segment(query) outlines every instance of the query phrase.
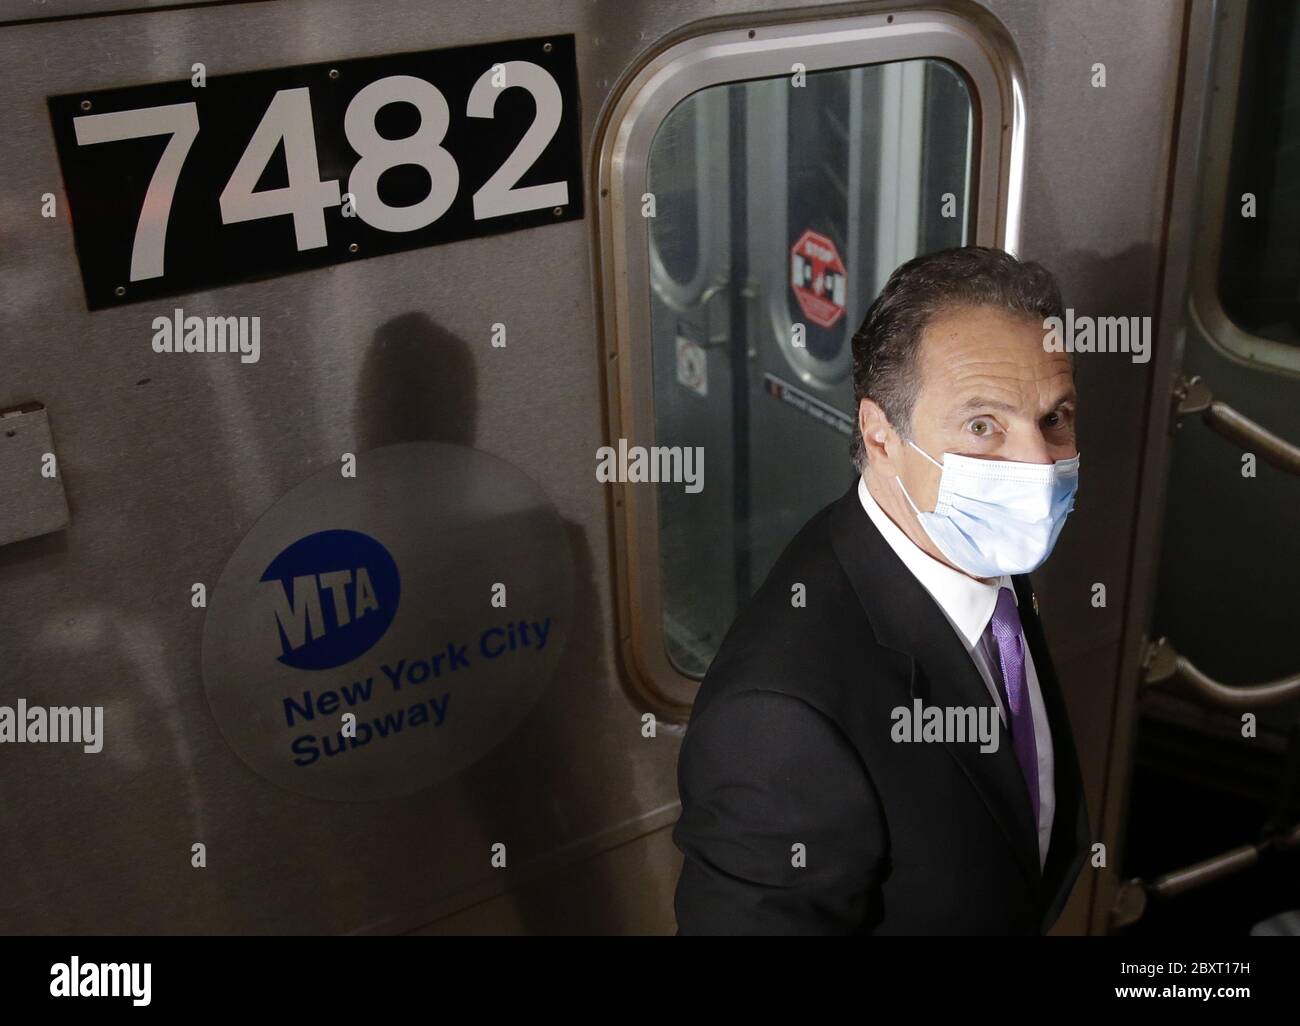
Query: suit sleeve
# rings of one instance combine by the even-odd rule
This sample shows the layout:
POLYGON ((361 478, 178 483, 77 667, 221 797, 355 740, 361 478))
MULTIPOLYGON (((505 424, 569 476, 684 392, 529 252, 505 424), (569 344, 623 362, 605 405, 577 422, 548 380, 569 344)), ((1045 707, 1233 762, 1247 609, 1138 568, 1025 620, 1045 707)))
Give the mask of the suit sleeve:
POLYGON ((878 799, 862 763, 846 738, 829 718, 801 699, 775 691, 749 690, 720 697, 688 726, 677 768, 682 811, 672 837, 685 858, 674 899, 679 935, 727 934, 835 935, 859 931, 877 908, 886 841, 878 799))

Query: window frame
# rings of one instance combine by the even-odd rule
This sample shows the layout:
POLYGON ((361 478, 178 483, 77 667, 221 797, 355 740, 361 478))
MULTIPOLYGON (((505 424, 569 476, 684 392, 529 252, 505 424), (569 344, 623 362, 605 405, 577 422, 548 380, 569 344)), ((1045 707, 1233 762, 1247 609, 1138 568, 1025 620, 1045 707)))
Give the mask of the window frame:
MULTIPOLYGON (((740 27, 710 28, 674 41, 628 74, 609 103, 593 156, 597 183, 595 271, 607 400, 608 444, 653 445, 655 436, 649 231, 641 209, 651 145, 666 116, 686 97, 708 87, 790 75, 796 60, 811 72, 927 58, 946 60, 966 76, 973 107, 970 200, 974 243, 1018 251, 1024 176, 1026 112, 1023 76, 1013 44, 997 22, 972 9, 969 17, 937 8, 793 21, 745 21, 740 27)), ((700 682, 679 672, 669 659, 664 640, 657 486, 609 483, 618 635, 624 668, 641 699, 670 718, 686 717, 700 682)))
POLYGON ((1219 293, 1218 278, 1222 257, 1223 225, 1231 163, 1246 26, 1249 5, 1245 1, 1224 3, 1217 31, 1210 95, 1202 153, 1203 167, 1198 205, 1200 222, 1194 253, 1192 284, 1188 291, 1187 310, 1190 322, 1215 350, 1234 362, 1268 372, 1300 377, 1300 346, 1254 335, 1238 326, 1223 309, 1219 293))

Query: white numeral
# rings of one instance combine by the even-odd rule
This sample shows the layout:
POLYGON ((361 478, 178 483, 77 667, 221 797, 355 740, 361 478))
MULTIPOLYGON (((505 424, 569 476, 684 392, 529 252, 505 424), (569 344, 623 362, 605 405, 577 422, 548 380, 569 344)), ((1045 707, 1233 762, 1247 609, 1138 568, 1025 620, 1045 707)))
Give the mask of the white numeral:
POLYGON ((340 205, 341 197, 338 180, 320 180, 309 90, 305 87, 277 91, 220 196, 220 207, 224 225, 287 214, 293 215, 296 243, 298 251, 327 246, 324 207, 340 205), (252 191, 283 138, 289 185, 278 189, 252 191))
MULTIPOLYGON (((556 82, 546 70, 531 62, 511 61, 503 65, 507 88, 518 86, 528 90, 536 104, 536 115, 528 130, 509 157, 493 175, 472 197, 475 220, 547 207, 568 205, 568 183, 563 181, 518 188, 512 187, 542 154, 562 121, 562 94, 556 82)), ((505 91, 492 84, 493 72, 491 68, 480 76, 471 90, 467 105, 467 115, 478 118, 493 118, 497 98, 505 91)))
POLYGON ((73 119, 78 146, 167 134, 172 135, 155 169, 143 202, 133 243, 130 276, 131 282, 163 276, 167 226, 179 172, 199 130, 196 103, 186 103, 91 115, 79 116, 73 119))
MULTIPOLYGON (((348 190, 355 197, 357 214, 370 226, 388 232, 409 232, 429 226, 451 207, 459 187, 459 171, 454 156, 441 145, 451 122, 446 98, 431 82, 401 74, 374 81, 355 94, 344 115, 344 130, 349 144, 361 156, 349 174, 348 190), (401 165, 417 165, 429 173, 430 193, 416 204, 397 207, 382 202, 377 189, 383 172, 401 165), (419 111, 420 125, 414 135, 389 140, 378 133, 375 117, 385 105, 397 102, 411 103, 419 111)), ((308 87, 277 90, 218 199, 223 225, 291 214, 299 252, 328 245, 324 208, 341 204, 339 180, 321 180, 308 87), (282 140, 290 184, 282 188, 253 191, 282 140)), ((503 72, 507 86, 527 89, 536 104, 536 115, 513 152, 472 197, 475 221, 569 203, 568 182, 562 181, 516 188, 516 184, 540 157, 562 123, 563 99, 557 83, 546 70, 531 62, 512 61, 483 73, 473 86, 467 102, 467 116, 491 119, 502 89, 492 83, 503 72)), ((79 146, 167 134, 172 135, 155 169, 142 206, 133 243, 130 276, 131 282, 163 276, 167 227, 180 171, 200 129, 195 102, 76 117, 72 120, 79 146)))
POLYGON ((344 130, 350 146, 361 155, 350 175, 347 190, 355 195, 357 215, 370 226, 394 233, 418 230, 432 223, 450 207, 458 190, 459 172, 454 157, 440 145, 450 124, 450 110, 442 93, 428 81, 410 76, 391 76, 369 84, 357 93, 345 111, 344 130), (429 195, 413 205, 396 207, 383 203, 378 194, 378 180, 385 170, 404 164, 423 166, 431 180, 429 195), (417 108, 421 122, 415 134, 401 139, 387 139, 379 134, 374 120, 382 107, 393 102, 408 102, 417 108))

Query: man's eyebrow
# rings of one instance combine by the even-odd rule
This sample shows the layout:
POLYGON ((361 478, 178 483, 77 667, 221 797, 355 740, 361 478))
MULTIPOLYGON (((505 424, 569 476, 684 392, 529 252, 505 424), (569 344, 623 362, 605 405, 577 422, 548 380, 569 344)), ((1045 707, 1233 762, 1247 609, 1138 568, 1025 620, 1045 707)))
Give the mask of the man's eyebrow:
POLYGON ((954 411, 960 415, 986 409, 997 410, 1003 412, 1016 412, 1018 407, 1010 404, 981 397, 970 397, 954 411))
MULTIPOLYGON (((1018 412, 1019 407, 1008 403, 977 396, 969 398, 960 405, 954 412, 959 416, 983 410, 992 410, 1011 413, 1018 412)), ((1065 404, 1077 402, 1077 394, 1073 389, 1059 395, 1048 407, 1049 411, 1054 410, 1065 404)))

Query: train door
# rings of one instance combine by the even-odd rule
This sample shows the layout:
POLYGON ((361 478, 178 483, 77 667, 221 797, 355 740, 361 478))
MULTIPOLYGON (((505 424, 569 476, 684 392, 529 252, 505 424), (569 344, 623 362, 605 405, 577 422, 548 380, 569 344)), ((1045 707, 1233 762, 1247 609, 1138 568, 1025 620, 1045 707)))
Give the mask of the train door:
POLYGON ((1192 5, 1182 149, 1171 234, 1168 317, 1180 332, 1162 380, 1172 385, 1168 404, 1156 403, 1155 437, 1169 452, 1163 528, 1151 547, 1154 594, 1133 734, 1133 763, 1120 880, 1096 925, 1135 932, 1300 933, 1300 653, 1294 592, 1300 558, 1295 509, 1300 497, 1300 449, 1289 440, 1300 439, 1300 261, 1294 243, 1300 212, 1295 95, 1300 75, 1300 12, 1290 5, 1232 1, 1192 5))
MULTIPOLYGON (((1075 309, 1132 314, 1159 305, 1167 195, 1152 167, 1166 168, 1172 147, 1185 12, 1181 5, 1114 6, 1106 0, 1079 0, 1070 20, 1042 17, 1038 8, 990 0, 985 3, 792 19, 787 11, 720 17, 690 26, 627 72, 602 115, 596 159, 597 277, 610 444, 704 453, 702 491, 676 481, 611 484, 610 503, 619 646, 630 682, 646 705, 680 721, 734 614, 799 525, 853 480, 847 449, 852 428, 850 338, 888 272, 915 253, 964 242, 998 246, 1052 267, 1075 309), (693 301, 663 286, 665 253, 715 240, 714 278, 696 281, 693 301), (1060 61, 1083 41, 1087 61, 1060 61)), ((1143 478, 1163 477, 1167 455, 1158 445, 1141 446, 1153 381, 1169 368, 1123 357, 1078 360, 1076 381, 1091 405, 1079 435, 1089 467, 1086 513, 1074 519, 1051 563, 1033 577, 1081 757, 1094 835, 1104 850, 1119 851, 1135 683, 1141 671, 1144 583, 1155 571, 1140 564, 1154 504, 1135 495, 1143 478), (1109 586, 1109 603, 1093 603, 1094 581, 1109 586)), ((1066 931, 1107 930, 1118 865, 1097 855, 1058 924, 1066 931)), ((682 286, 696 278, 693 255, 675 273, 682 286)), ((1162 362, 1172 348, 1163 334, 1156 349, 1162 362)))

